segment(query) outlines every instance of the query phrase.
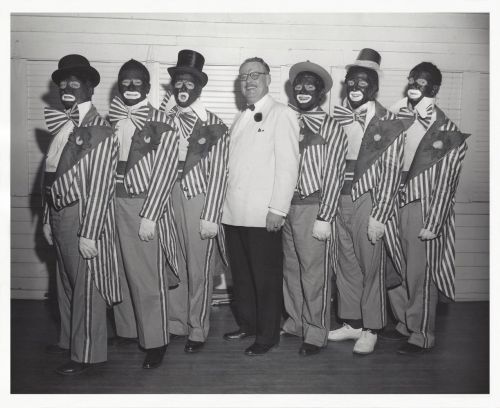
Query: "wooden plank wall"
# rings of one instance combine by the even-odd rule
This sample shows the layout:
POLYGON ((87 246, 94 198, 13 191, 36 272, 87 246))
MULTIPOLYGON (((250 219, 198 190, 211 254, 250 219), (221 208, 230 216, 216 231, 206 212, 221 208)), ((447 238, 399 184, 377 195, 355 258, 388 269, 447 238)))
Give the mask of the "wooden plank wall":
POLYGON ((85 55, 99 70, 105 80, 96 90, 95 102, 99 110, 105 114, 118 68, 125 61, 132 58, 145 62, 151 72, 153 88, 149 98, 157 106, 164 92, 167 66, 175 64, 178 50, 191 47, 204 54, 210 77, 219 80, 217 87, 206 89, 207 105, 229 122, 237 107, 222 97, 219 88, 231 85, 240 62, 250 56, 261 55, 273 68, 273 94, 286 103, 285 83, 290 65, 308 59, 327 67, 334 77, 334 86, 325 108, 329 110, 339 99, 345 65, 353 61, 362 47, 376 48, 382 55, 382 67, 385 72, 381 79, 380 101, 387 105, 394 103, 402 94, 408 69, 423 60, 432 61, 442 69, 445 78, 439 102, 464 131, 472 134, 457 197, 457 300, 485 300, 489 297, 489 16, 484 14, 398 14, 343 13, 339 14, 20 14, 11 15, 11 65, 12 71, 11 120, 11 288, 13 297, 38 299, 46 296, 49 285, 49 271, 54 269, 54 259, 41 234, 38 179, 41 160, 48 143, 42 119, 43 105, 58 105, 50 81, 50 74, 57 66, 58 59, 65 54, 78 53, 85 55))

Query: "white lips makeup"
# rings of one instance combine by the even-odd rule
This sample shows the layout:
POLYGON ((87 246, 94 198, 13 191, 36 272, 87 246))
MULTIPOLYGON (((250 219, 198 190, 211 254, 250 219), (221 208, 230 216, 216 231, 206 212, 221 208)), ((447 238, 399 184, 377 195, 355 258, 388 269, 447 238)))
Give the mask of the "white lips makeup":
POLYGON ((351 101, 357 102, 363 99, 363 93, 359 91, 353 91, 349 93, 349 97, 351 101))
POLYGON ((141 96, 140 92, 134 91, 135 92, 127 91, 124 93, 124 97, 127 99, 137 99, 141 97, 141 96))
POLYGON ((407 92, 408 97, 411 99, 418 99, 421 97, 422 93, 420 90, 416 89, 409 89, 407 92))
POLYGON ((179 101, 183 103, 187 101, 189 98, 189 94, 185 92, 180 92, 178 95, 178 97, 179 101))
POLYGON ((312 97, 313 96, 304 94, 300 94, 296 96, 298 102, 304 104, 304 103, 308 103, 312 98, 312 97))
POLYGON ((63 94, 61 99, 63 100, 61 101, 65 101, 72 102, 76 100, 75 96, 70 94, 63 94))

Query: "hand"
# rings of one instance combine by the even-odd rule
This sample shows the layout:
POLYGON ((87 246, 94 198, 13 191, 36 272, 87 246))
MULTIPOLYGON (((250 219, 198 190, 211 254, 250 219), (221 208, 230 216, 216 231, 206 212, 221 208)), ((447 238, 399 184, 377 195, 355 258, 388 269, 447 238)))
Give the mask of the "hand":
POLYGON ((385 225, 377 220, 370 216, 368 226, 368 238, 370 242, 374 245, 383 237, 385 230, 385 225))
POLYGON ((418 236, 422 241, 431 240, 437 237, 438 236, 431 231, 427 229, 423 228, 420 232, 418 236))
POLYGON ((283 215, 276 214, 270 211, 268 211, 268 213, 266 217, 266 227, 267 231, 272 232, 276 232, 280 230, 283 225, 285 221, 285 217, 281 216, 283 215))
POLYGON ((315 220, 315 222, 313 228, 312 236, 317 239, 321 241, 325 241, 330 238, 331 234, 331 224, 328 222, 319 220, 315 220))
POLYGON ((88 259, 95 258, 93 257, 97 256, 98 252, 96 245, 96 241, 84 237, 80 237, 79 240, 79 249, 81 254, 83 258, 88 259))
POLYGON ((47 224, 43 224, 43 233, 45 238, 49 245, 53 246, 53 240, 52 236, 51 227, 49 223, 45 223, 47 224))
POLYGON ((213 238, 217 235, 218 231, 218 224, 206 220, 200 219, 200 235, 202 240, 209 238, 213 238))
POLYGON ((155 234, 155 228, 156 224, 155 222, 145 218, 142 218, 140 226, 138 235, 141 240, 147 242, 153 239, 155 234))

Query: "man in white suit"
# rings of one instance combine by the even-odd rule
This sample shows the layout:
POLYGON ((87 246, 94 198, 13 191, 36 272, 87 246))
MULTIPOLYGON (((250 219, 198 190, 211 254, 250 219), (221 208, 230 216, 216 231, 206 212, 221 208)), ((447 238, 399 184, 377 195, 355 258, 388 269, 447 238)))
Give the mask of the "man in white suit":
POLYGON ((248 106, 237 118, 232 128, 230 140, 228 188, 221 221, 225 226, 228 252, 232 274, 236 315, 239 326, 238 330, 224 335, 225 340, 235 340, 255 335, 255 343, 245 350, 245 354, 252 356, 265 354, 279 343, 280 323, 282 308, 283 257, 281 229, 289 209, 298 175, 299 157, 299 127, 294 112, 285 105, 277 102, 268 94, 271 80, 269 67, 262 58, 254 57, 244 61, 239 70, 239 78, 242 93, 248 106))

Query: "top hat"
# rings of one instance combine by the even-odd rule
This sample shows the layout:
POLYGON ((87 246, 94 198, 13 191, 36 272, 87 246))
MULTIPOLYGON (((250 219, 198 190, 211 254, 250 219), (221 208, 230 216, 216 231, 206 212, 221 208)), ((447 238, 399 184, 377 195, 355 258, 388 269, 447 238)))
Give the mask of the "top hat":
POLYGON ((346 65, 346 70, 354 66, 357 66, 371 69, 376 71, 380 71, 381 56, 378 52, 372 49, 368 48, 363 48, 359 53, 357 58, 353 64, 346 65))
POLYGON ((204 64, 205 60, 202 54, 192 50, 184 50, 179 51, 177 64, 175 67, 171 67, 167 69, 172 79, 176 73, 187 73, 191 74, 196 77, 201 81, 203 87, 207 84, 208 80, 208 76, 202 71, 204 64))
POLYGON ((69 75, 73 74, 77 76, 81 74, 88 77, 94 88, 99 84, 100 80, 100 76, 97 70, 91 66, 87 58, 77 54, 71 54, 65 56, 59 60, 58 65, 58 69, 52 73, 52 79, 54 83, 59 84, 61 80, 69 75))
POLYGON ((332 78, 328 72, 324 68, 317 64, 313 63, 309 61, 297 63, 290 68, 289 75, 289 79, 292 84, 298 74, 302 72, 311 72, 319 76, 322 80, 325 88, 325 92, 327 92, 332 88, 333 84, 332 78))

